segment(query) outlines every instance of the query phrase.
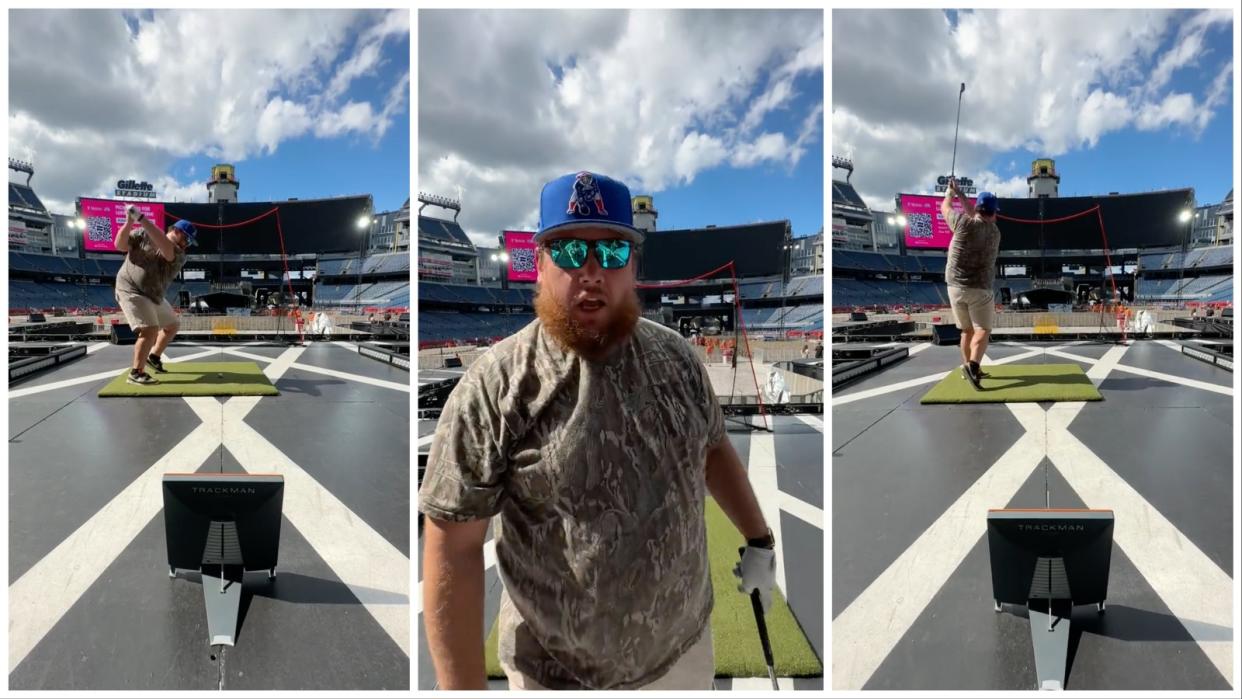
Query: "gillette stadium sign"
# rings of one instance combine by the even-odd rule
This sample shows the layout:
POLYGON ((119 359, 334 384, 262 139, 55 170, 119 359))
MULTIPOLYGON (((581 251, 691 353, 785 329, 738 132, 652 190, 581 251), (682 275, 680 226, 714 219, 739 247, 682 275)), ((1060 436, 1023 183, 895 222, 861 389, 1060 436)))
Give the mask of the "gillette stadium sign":
POLYGON ((118 180, 116 184, 115 195, 119 197, 131 197, 148 198, 152 199, 156 198, 156 194, 152 185, 148 182, 129 179, 127 180, 118 180))
MULTIPOLYGON (((973 183, 972 179, 964 177, 956 177, 959 189, 964 194, 976 194, 977 190, 973 183)), ((939 176, 934 191, 939 192, 945 192, 948 188, 949 176, 939 176)))

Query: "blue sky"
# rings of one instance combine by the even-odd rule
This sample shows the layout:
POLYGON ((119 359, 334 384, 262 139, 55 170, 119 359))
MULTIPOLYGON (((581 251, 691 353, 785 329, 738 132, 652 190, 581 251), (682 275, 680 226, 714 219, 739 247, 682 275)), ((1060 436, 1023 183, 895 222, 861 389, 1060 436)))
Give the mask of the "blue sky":
POLYGON ((501 229, 535 229, 540 186, 557 176, 581 170, 599 172, 625 182, 634 194, 652 194, 662 229, 789 219, 795 235, 811 235, 823 228, 824 58, 823 14, 820 10, 682 11, 559 11, 431 10, 419 15, 419 190, 462 200, 460 222, 477 245, 493 245, 501 229))
MULTIPOLYGON (((710 224, 727 225, 789 218, 794 236, 814 235, 823 226, 823 138, 815 138, 808 146, 805 154, 793 168, 786 163, 739 168, 726 165, 716 166, 698 173, 691 184, 671 187, 653 193, 655 206, 659 214, 658 227, 668 229, 699 227, 710 224)), ((774 132, 796 131, 799 127, 796 116, 810 113, 816 103, 822 103, 822 70, 795 81, 799 96, 791 100, 788 108, 769 113, 760 128, 774 132)))
MULTIPOLYGON (((1233 185, 1233 157, 1232 112, 1234 97, 1230 88, 1227 98, 1213 110, 1205 128, 1201 132, 1192 126, 1173 125, 1149 132, 1132 126, 1102 135, 1094 147, 1074 149, 1056 158, 1058 170, 1062 172, 1061 192, 1063 196, 1096 194, 1114 191, 1131 192, 1187 187, 1194 188, 1199 205, 1220 202, 1233 185)), ((1215 75, 1212 68, 1229 59, 1232 53, 1232 33, 1230 25, 1219 25, 1205 34, 1199 66, 1190 66, 1172 73, 1168 90, 1179 94, 1202 95, 1208 90, 1215 75)), ((1028 149, 1014 149, 997 153, 986 166, 993 171, 1010 174, 1010 163, 1016 163, 1016 172, 1025 172, 1033 159, 1042 156, 1028 149)), ((1161 54, 1173 48, 1176 35, 1167 35, 1156 51, 1161 54)))
POLYGON ((965 80, 956 171, 1005 196, 1025 196, 1031 160, 1043 157, 1055 158, 1063 196, 1134 192, 1193 187, 1200 204, 1220 202, 1233 184, 1233 16, 1228 10, 985 10, 960 12, 861 10, 833 13, 833 153, 853 158, 856 169, 851 181, 872 207, 888 209, 895 192, 930 192, 937 174, 947 174, 951 163, 958 83, 965 80), (863 50, 877 44, 895 47, 886 53, 863 50))
POLYGON ((109 196, 117 178, 152 182, 163 200, 206 201, 205 182, 214 163, 234 163, 243 201, 372 193, 377 212, 399 208, 410 193, 409 137, 410 45, 408 10, 228 10, 220 11, 143 10, 135 11, 27 10, 10 13, 10 155, 32 160, 37 172, 32 185, 53 212, 69 213, 78 196, 109 196))

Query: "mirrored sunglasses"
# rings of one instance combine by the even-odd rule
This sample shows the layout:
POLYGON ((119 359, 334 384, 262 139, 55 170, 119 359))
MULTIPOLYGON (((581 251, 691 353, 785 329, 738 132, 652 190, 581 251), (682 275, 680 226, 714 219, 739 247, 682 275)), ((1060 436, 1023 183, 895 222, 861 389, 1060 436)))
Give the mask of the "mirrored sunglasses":
POLYGON ((583 267, 587 260, 588 252, 593 248, 595 252, 595 257, 601 268, 610 270, 623 268, 630 262, 632 246, 630 242, 625 240, 600 240, 592 241, 569 238, 561 238, 546 243, 552 262, 562 269, 573 270, 583 267))

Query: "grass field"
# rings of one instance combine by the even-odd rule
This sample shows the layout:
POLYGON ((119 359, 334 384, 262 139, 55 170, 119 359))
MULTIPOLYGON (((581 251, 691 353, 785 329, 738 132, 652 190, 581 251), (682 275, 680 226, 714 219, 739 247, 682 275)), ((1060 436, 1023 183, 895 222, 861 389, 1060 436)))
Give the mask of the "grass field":
POLYGON ((1011 364, 983 366, 983 371, 990 375, 981 381, 983 391, 975 389, 957 367, 923 396, 921 404, 955 403, 996 403, 1019 402, 1094 401, 1102 400, 1102 395, 1077 364, 1011 364))
POLYGON ((99 397, 202 396, 269 395, 279 395, 278 391, 255 362, 189 362, 183 363, 165 362, 166 373, 156 373, 148 367, 148 372, 160 383, 148 386, 127 384, 128 368, 99 391, 99 397))
MULTIPOLYGON (((767 677, 766 667, 749 598, 737 591, 737 580, 731 572, 738 559, 738 549, 745 541, 710 497, 706 502, 709 554, 715 603, 711 618, 716 674, 723 677, 767 677)), ((822 665, 780 592, 776 590, 773 595, 773 606, 765 617, 778 676, 822 676, 822 665)), ((498 625, 494 624, 484 647, 488 677, 499 678, 504 676, 497 659, 498 625)), ((787 575, 797 575, 797 562, 786 562, 787 575)))

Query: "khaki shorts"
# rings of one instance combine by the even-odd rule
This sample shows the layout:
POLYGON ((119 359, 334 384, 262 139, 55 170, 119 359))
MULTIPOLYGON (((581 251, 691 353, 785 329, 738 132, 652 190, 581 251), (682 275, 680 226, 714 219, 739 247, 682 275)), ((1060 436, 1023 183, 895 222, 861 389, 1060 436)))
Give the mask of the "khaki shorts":
MULTIPOLYGON (((666 691, 689 690, 709 690, 713 688, 715 672, 714 656, 710 624, 708 624, 697 642, 688 649, 664 675, 649 683, 638 688, 640 690, 662 690, 666 691)), ((502 668, 506 673, 510 690, 528 690, 544 691, 548 689, 520 672, 502 664, 502 668)))
POLYGON ((135 330, 152 327, 163 328, 178 324, 177 318, 170 304, 165 298, 158 304, 146 296, 117 290, 116 299, 130 327, 135 330))
POLYGON ((948 298, 954 314, 957 328, 964 330, 972 326, 987 331, 992 330, 994 310, 994 292, 990 289, 979 289, 948 286, 948 298))

